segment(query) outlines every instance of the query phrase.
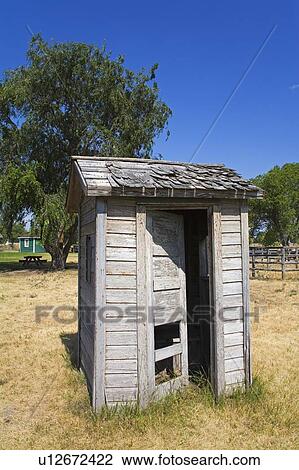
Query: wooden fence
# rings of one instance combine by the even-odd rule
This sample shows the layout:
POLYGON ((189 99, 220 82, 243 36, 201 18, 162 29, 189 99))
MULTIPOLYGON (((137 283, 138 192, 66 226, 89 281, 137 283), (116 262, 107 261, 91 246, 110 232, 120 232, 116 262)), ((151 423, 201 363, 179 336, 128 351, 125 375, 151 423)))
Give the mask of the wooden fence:
POLYGON ((17 242, 18 243, 8 244, 0 244, 0 252, 15 251, 19 251, 19 243, 17 242))
POLYGON ((259 271, 263 271, 280 272, 282 279, 285 279, 285 274, 288 272, 299 272, 299 247, 255 247, 251 246, 249 255, 250 263, 250 268, 253 278, 256 277, 256 273, 259 271))

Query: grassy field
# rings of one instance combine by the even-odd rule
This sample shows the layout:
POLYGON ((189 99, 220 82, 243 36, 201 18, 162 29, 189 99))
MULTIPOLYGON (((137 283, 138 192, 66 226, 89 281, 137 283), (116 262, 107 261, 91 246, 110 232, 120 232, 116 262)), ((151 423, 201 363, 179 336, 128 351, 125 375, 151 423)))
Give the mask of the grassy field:
MULTIPOLYGON (((24 270, 23 265, 18 261, 24 259, 24 256, 32 254, 34 255, 34 253, 21 253, 17 251, 0 252, 0 272, 9 272, 17 270, 24 270)), ((47 260, 47 264, 46 264, 41 267, 45 270, 49 269, 49 264, 51 260, 51 257, 49 253, 35 253, 43 257, 41 258, 47 260)), ((70 253, 68 256, 68 265, 70 266, 76 264, 78 259, 78 255, 74 253, 70 253)), ((36 268, 35 264, 30 265, 30 269, 34 269, 36 268)))
MULTIPOLYGON (((77 305, 77 273, 75 269, 68 269, 62 273, 55 273, 47 270, 39 271, 33 269, 13 271, 7 269, 0 273, 0 318, 1 322, 0 341, 0 448, 5 449, 60 449, 108 448, 145 449, 233 449, 237 448, 280 449, 299 448, 299 423, 298 400, 299 394, 298 313, 299 297, 297 280, 254 280, 251 284, 253 306, 263 307, 259 323, 253 323, 253 349, 255 384, 252 391, 244 395, 239 394, 215 404, 208 389, 191 386, 182 392, 171 396, 142 412, 128 408, 114 414, 107 411, 96 417, 91 411, 83 375, 72 366, 69 352, 76 342, 76 325, 67 309, 77 305), (40 305, 54 305, 65 304, 65 313, 61 317, 71 319, 68 324, 56 323, 52 317, 45 318, 39 324, 35 320, 35 306, 40 305)), ((74 267, 74 256, 70 267, 74 267)))

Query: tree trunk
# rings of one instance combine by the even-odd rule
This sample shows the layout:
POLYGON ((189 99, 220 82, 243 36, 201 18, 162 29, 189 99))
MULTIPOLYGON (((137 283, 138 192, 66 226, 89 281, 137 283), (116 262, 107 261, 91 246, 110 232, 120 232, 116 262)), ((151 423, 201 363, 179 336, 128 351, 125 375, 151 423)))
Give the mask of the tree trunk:
POLYGON ((66 262, 71 246, 74 242, 78 224, 78 218, 76 217, 74 222, 69 229, 65 232, 60 233, 59 238, 64 240, 64 242, 57 240, 57 243, 55 245, 51 245, 44 243, 45 248, 47 252, 51 255, 51 268, 54 270, 63 270, 66 266, 66 262))
POLYGON ((65 269, 65 259, 64 255, 63 244, 59 243, 58 243, 54 250, 51 253, 50 251, 51 257, 51 268, 57 270, 61 270, 65 269))
POLYGON ((72 245, 76 240, 76 236, 78 228, 78 217, 76 217, 73 223, 68 232, 68 237, 64 245, 63 250, 64 263, 66 264, 66 262, 70 249, 72 245))

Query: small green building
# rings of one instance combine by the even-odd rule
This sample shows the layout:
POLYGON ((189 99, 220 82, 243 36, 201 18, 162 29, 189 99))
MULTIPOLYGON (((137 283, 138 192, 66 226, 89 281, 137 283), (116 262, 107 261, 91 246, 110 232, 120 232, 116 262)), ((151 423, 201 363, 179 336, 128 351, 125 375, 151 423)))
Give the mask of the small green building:
POLYGON ((23 236, 25 237, 18 237, 19 243, 19 251, 22 253, 42 253, 46 252, 45 248, 43 246, 39 237, 23 236))

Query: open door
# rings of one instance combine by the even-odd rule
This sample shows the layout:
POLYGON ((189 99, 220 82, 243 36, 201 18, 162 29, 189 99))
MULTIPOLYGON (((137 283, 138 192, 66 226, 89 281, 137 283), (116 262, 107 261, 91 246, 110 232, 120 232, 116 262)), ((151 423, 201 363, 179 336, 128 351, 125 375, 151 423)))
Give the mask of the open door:
POLYGON ((194 379, 204 378, 210 382, 211 380, 211 317, 210 286, 211 278, 210 274, 211 266, 211 261, 209 237, 207 210, 185 211, 185 238, 187 299, 188 321, 188 347, 189 375, 194 379))
POLYGON ((170 389, 188 380, 187 325, 186 292, 184 231, 184 220, 182 215, 160 211, 152 211, 147 213, 147 261, 147 287, 149 291, 148 303, 149 307, 149 363, 149 382, 150 390, 161 395, 170 389))

